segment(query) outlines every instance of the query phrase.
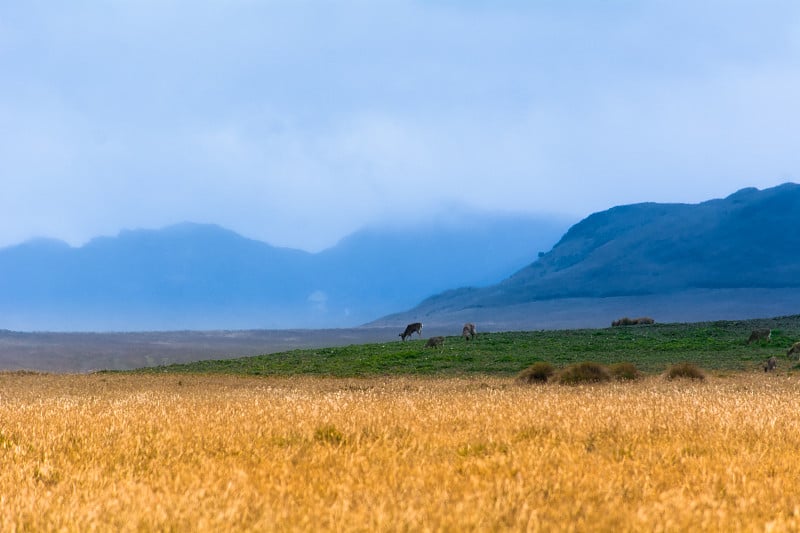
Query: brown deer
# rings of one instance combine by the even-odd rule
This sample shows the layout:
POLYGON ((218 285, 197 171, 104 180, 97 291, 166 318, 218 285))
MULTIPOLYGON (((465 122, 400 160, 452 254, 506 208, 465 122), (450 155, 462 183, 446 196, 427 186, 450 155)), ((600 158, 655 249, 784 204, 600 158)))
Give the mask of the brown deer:
POLYGON ((788 357, 795 353, 800 353, 800 341, 798 341, 793 344, 787 352, 786 356, 788 357))
POLYGON ((444 341, 444 337, 442 336, 435 336, 437 337, 432 337, 426 342, 425 347, 439 348, 443 346, 444 341))
POLYGON ((771 329, 757 329, 752 331, 747 341, 748 345, 758 340, 766 340, 768 343, 771 339, 771 329))
POLYGON ((403 333, 399 334, 404 342, 408 336, 409 338, 413 333, 417 333, 421 338, 421 333, 423 326, 423 324, 419 322, 415 322, 407 325, 403 333))
POLYGON ((768 359, 764 365, 764 371, 767 372, 775 370, 777 367, 777 359, 773 356, 768 359))
POLYGON ((476 328, 474 323, 465 323, 462 329, 462 336, 467 340, 472 340, 477 335, 476 328))

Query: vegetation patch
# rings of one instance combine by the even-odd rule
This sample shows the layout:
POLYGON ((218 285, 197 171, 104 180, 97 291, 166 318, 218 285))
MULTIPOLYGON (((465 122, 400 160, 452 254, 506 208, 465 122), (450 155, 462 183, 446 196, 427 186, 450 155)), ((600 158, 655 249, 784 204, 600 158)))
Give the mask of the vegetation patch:
POLYGON ((344 444, 345 439, 344 435, 333 425, 327 424, 317 428, 314 433, 314 440, 325 444, 336 445, 344 444))
POLYGON ((595 383, 608 381, 611 379, 611 375, 607 368, 600 364, 593 362, 582 362, 568 367, 559 374, 558 379, 559 383, 563 384, 572 385, 584 383, 595 383))
POLYGON ((704 371, 694 364, 690 363, 678 363, 670 367, 665 374, 665 378, 669 380, 678 379, 705 380, 705 375, 704 371))
POLYGON ((609 372, 614 379, 619 381, 634 380, 641 378, 641 373, 633 363, 627 362, 612 364, 608 369, 609 372))
POLYGON ((790 407, 796 401, 800 374, 772 380, 753 370, 688 388, 654 376, 621 386, 527 388, 509 385, 508 377, 452 377, 380 376, 372 378, 258 377, 211 375, 172 376, 120 374, 85 375, 0 376, 2 435, 0 481, 2 531, 273 531, 278 516, 285 530, 330 531, 661 531, 667 518, 673 531, 795 531, 796 481, 799 477, 797 415, 790 407))
POLYGON ((151 367, 137 371, 147 373, 209 373, 266 376, 313 375, 356 377, 399 375, 452 376, 487 375, 521 378, 521 373, 539 361, 539 354, 547 354, 548 362, 556 368, 563 368, 585 361, 593 361, 610 369, 616 364, 631 363, 643 374, 660 375, 677 362, 690 361, 709 371, 735 372, 761 370, 763 362, 777 353, 784 354, 800 337, 800 315, 786 317, 741 321, 639 325, 634 327, 567 330, 498 332, 483 333, 467 344, 460 336, 446 337, 440 349, 425 349, 426 338, 404 341, 389 339, 385 342, 325 348, 302 349, 247 357, 151 367), (770 342, 745 344, 752 330, 769 327, 772 333, 770 342))
POLYGON ((528 384, 539 383, 545 383, 554 375, 556 370, 550 363, 544 362, 537 362, 522 371, 517 378, 520 382, 528 384))

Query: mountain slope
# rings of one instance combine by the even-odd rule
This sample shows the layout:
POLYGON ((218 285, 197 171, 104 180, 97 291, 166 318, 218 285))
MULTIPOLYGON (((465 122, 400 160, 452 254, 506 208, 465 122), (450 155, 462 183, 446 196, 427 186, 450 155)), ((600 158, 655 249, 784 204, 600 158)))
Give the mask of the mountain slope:
POLYGON ((800 246, 800 232, 795 230, 800 224, 800 186, 790 183, 766 190, 744 189, 724 198, 693 205, 646 203, 616 207, 590 216, 572 227, 551 251, 498 284, 480 289, 468 288, 449 291, 429 298, 406 314, 431 316, 440 313, 480 307, 502 307, 552 299, 648 295, 700 289, 718 289, 800 287, 800 263, 794 260, 794 253, 800 246))
POLYGON ((408 307, 426 296, 459 284, 492 284, 517 269, 537 250, 549 249, 566 227, 565 223, 530 217, 475 215, 471 224, 427 224, 412 228, 365 230, 352 235, 331 249, 316 254, 273 246, 246 238, 218 226, 185 223, 158 230, 123 231, 116 237, 100 237, 76 249, 58 241, 39 239, 0 250, 0 328, 27 330, 129 330, 347 327, 398 309, 408 307), (496 243, 504 244, 490 257, 483 257, 482 251, 496 243))

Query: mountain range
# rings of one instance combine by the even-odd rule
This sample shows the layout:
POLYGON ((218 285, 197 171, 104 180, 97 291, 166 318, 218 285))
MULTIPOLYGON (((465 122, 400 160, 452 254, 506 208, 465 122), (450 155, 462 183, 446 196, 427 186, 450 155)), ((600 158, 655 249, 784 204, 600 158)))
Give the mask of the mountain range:
POLYGON ((352 234, 331 248, 315 253, 271 246, 214 225, 185 223, 157 230, 130 230, 113 237, 99 237, 77 248, 56 240, 38 239, 0 249, 0 329, 68 331, 97 331, 325 328, 368 326, 400 326, 413 321, 425 321, 427 332, 460 332, 460 322, 477 321, 484 330, 606 326, 619 316, 652 315, 659 321, 690 321, 765 317, 800 313, 800 264, 794 256, 800 245, 800 185, 787 183, 767 190, 745 188, 727 197, 694 204, 645 203, 619 206, 591 215, 570 227, 564 220, 528 216, 465 214, 414 226, 368 228, 352 234))
MULTIPOLYGON (((688 317, 697 320, 721 318, 726 311, 740 313, 739 318, 768 315, 758 313, 800 313, 800 264, 795 255, 800 246, 800 185, 787 183, 770 189, 745 188, 723 199, 716 199, 697 204, 671 204, 645 203, 620 206, 593 214, 571 227, 551 250, 497 284, 480 288, 470 287, 446 291, 430 297, 408 311, 385 317, 373 324, 386 324, 425 319, 442 323, 479 318, 486 322, 503 315, 505 323, 516 321, 523 315, 549 315, 548 326, 556 325, 553 314, 564 314, 561 326, 607 325, 614 314, 656 312, 673 320, 688 317)), ((538 322, 530 319, 523 326, 534 327, 538 322)))
POLYGON ((269 329, 351 327, 396 310, 410 307, 427 296, 457 286, 494 284, 529 262, 529 258, 553 246, 569 223, 553 218, 502 214, 464 213, 418 225, 368 228, 350 235, 331 248, 316 253, 277 247, 244 237, 217 225, 185 223, 156 230, 127 230, 114 237, 99 237, 78 248, 57 240, 39 239, 0 249, 0 328, 33 331, 110 331, 204 329, 269 329))

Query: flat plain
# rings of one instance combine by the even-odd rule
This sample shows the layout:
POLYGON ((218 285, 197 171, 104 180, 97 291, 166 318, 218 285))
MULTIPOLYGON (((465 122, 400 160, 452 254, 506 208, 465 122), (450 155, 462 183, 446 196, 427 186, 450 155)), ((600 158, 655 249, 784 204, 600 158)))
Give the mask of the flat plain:
POLYGON ((794 371, 765 372, 712 372, 705 381, 669 380, 654 374, 635 381, 575 386, 552 384, 522 386, 511 377, 484 376, 450 377, 389 376, 360 378, 305 376, 258 377, 198 374, 70 374, 0 373, 0 523, 8 531, 229 531, 461 531, 465 530, 590 531, 796 531, 800 526, 800 462, 795 460, 800 441, 800 413, 796 408, 800 378, 794 371))
POLYGON ((149 367, 137 371, 53 374, 26 371, 0 372, 0 529, 12 531, 460 531, 464 530, 589 531, 797 531, 800 527, 800 464, 795 460, 800 441, 800 414, 795 405, 800 389, 797 361, 784 353, 800 336, 800 316, 771 319, 575 330, 481 333, 472 342, 450 335, 441 348, 424 348, 425 339, 290 350, 276 354, 149 367), (516 375, 530 364, 547 361, 559 371, 581 361, 634 364, 643 374, 639 379, 595 384, 521 384, 516 375), (677 362, 688 362, 705 369, 705 380, 664 379, 665 369, 677 362), (772 339, 746 343, 751 329, 771 328, 772 339), (778 358, 778 370, 766 374, 761 365, 770 355, 778 358))

